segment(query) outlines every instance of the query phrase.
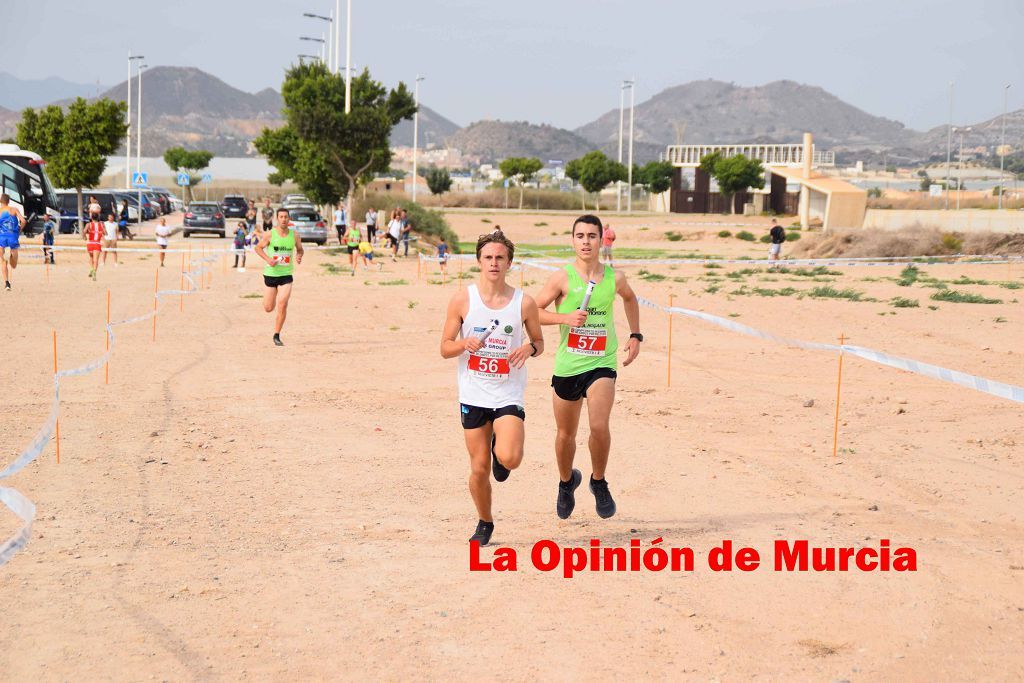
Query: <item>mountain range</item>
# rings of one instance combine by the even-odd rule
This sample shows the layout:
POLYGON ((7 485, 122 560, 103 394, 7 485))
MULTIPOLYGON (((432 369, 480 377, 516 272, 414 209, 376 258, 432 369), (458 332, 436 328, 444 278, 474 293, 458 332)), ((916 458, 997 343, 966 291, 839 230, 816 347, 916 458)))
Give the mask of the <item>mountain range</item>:
MULTIPOLYGON (((843 101, 819 87, 783 80, 749 88, 709 79, 671 87, 636 105, 634 127, 634 160, 639 163, 657 158, 669 143, 800 143, 803 131, 814 133, 816 145, 836 152, 839 163, 885 156, 892 160, 910 163, 945 155, 947 127, 943 125, 921 133, 893 120, 872 115, 843 101)), ((281 95, 270 87, 256 93, 246 93, 197 68, 155 67, 143 73, 143 155, 158 156, 170 145, 207 149, 219 156, 255 156, 251 142, 264 128, 283 125, 281 95)), ((469 157, 492 162, 508 156, 535 156, 544 161, 573 159, 597 147, 615 158, 618 152, 619 111, 615 108, 572 130, 520 121, 483 120, 461 127, 429 107, 421 106, 418 141, 423 148, 453 146, 469 157)), ((1002 117, 972 125, 964 140, 965 148, 1000 144, 1002 117)), ((1006 142, 1017 149, 1024 138, 1024 109, 1007 115, 1006 142)), ((0 106, 0 138, 12 136, 19 116, 17 102, 0 106)), ((413 122, 403 121, 392 131, 392 146, 412 146, 413 122)), ((122 101, 127 96, 127 83, 123 82, 102 92, 100 96, 122 101)), ((69 85, 55 103, 64 104, 80 93, 69 85)), ((138 93, 133 82, 133 101, 138 93)))
POLYGON ((19 111, 24 108, 43 106, 60 99, 82 97, 93 97, 107 89, 108 86, 96 84, 84 84, 74 83, 58 77, 51 77, 44 79, 20 79, 9 73, 0 72, 0 108, 19 111))

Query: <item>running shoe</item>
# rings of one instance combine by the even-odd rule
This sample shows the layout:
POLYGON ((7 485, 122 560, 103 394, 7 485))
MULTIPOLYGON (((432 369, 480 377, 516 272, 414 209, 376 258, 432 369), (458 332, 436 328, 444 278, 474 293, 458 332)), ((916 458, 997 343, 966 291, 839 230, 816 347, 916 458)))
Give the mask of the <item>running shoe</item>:
POLYGON ((501 464, 497 458, 494 449, 496 442, 496 436, 492 434, 491 444, 492 466, 492 473, 496 481, 503 482, 510 476, 510 470, 501 464))
POLYGON ((273 343, 277 346, 282 346, 284 345, 281 339, 279 334, 274 334, 273 337, 273 343))
POLYGON ((616 512, 616 505, 609 490, 606 479, 596 480, 591 476, 589 484, 590 491, 594 494, 596 501, 596 509, 597 513, 601 518, 606 519, 612 517, 616 512))
POLYGON ((471 544, 474 541, 478 542, 481 547, 488 545, 489 542, 494 529, 494 525, 493 522, 486 522, 482 520, 479 520, 475 532, 469 540, 471 544))
POLYGON ((11 284, 9 281, 5 281, 5 290, 7 291, 11 291, 12 289, 11 284))
POLYGON ((582 481, 582 473, 578 470, 573 468, 570 480, 567 482, 559 482, 558 499, 557 497, 556 511, 559 518, 566 519, 572 514, 575 506, 575 491, 580 485, 582 481))

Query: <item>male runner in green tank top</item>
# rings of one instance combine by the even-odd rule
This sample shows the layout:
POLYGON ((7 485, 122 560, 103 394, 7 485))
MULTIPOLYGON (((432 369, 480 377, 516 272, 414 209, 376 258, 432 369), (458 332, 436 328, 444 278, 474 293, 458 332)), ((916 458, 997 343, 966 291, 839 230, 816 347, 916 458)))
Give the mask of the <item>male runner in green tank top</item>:
POLYGON ((593 472, 589 486, 596 499, 596 511, 601 518, 609 518, 615 514, 616 507, 604 477, 611 443, 609 420, 614 400, 618 343, 614 322, 614 301, 616 295, 621 296, 631 334, 624 347, 626 356, 623 365, 628 366, 637 357, 643 337, 639 330, 639 303, 624 274, 601 262, 599 257, 603 230, 602 222, 594 215, 584 215, 575 220, 572 231, 572 242, 576 255, 575 261, 554 273, 536 298, 542 325, 560 324, 560 338, 552 381, 554 414, 557 430, 555 449, 560 478, 556 512, 561 519, 570 517, 575 505, 575 492, 582 480, 582 472, 572 467, 576 448, 576 438, 584 396, 587 400, 590 433, 589 444, 593 472), (586 311, 580 309, 590 280, 595 283, 586 311), (552 302, 556 302, 556 313, 545 310, 552 302))
POLYGON ((277 225, 271 229, 263 232, 254 252, 268 264, 264 269, 265 294, 263 301, 265 311, 269 313, 277 309, 275 328, 273 339, 274 345, 283 346, 280 336, 285 320, 292 288, 294 265, 301 263, 303 252, 301 241, 291 227, 290 216, 287 209, 279 208, 276 213, 277 225))

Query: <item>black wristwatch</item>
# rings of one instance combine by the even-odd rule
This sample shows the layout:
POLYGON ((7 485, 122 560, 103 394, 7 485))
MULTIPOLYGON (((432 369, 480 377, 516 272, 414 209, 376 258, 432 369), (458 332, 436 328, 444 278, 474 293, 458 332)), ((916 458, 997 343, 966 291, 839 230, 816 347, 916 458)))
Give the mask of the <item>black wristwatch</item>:
POLYGON ((530 357, 534 357, 538 354, 538 350, 534 342, 530 341, 529 343, 530 345, 533 349, 533 353, 531 353, 530 357))
POLYGON ((630 339, 636 339, 640 342, 644 342, 644 337, 642 333, 637 332, 635 333, 631 333, 629 336, 630 339))

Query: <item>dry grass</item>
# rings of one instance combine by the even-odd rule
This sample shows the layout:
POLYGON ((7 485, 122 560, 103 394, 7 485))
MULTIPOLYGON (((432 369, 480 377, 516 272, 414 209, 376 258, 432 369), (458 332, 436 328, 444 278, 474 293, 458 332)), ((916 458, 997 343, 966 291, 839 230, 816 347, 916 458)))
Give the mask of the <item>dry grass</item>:
POLYGON ((807 654, 813 658, 822 658, 835 655, 848 648, 848 644, 831 644, 815 639, 804 639, 797 642, 798 644, 805 648, 807 654))
POLYGON ((794 255, 817 258, 845 257, 850 258, 861 257, 938 256, 958 253, 975 254, 1024 254, 1024 235, 1010 235, 992 232, 970 233, 945 233, 934 227, 926 227, 919 224, 900 231, 864 230, 835 231, 827 235, 822 234, 810 235, 794 248, 794 255))

